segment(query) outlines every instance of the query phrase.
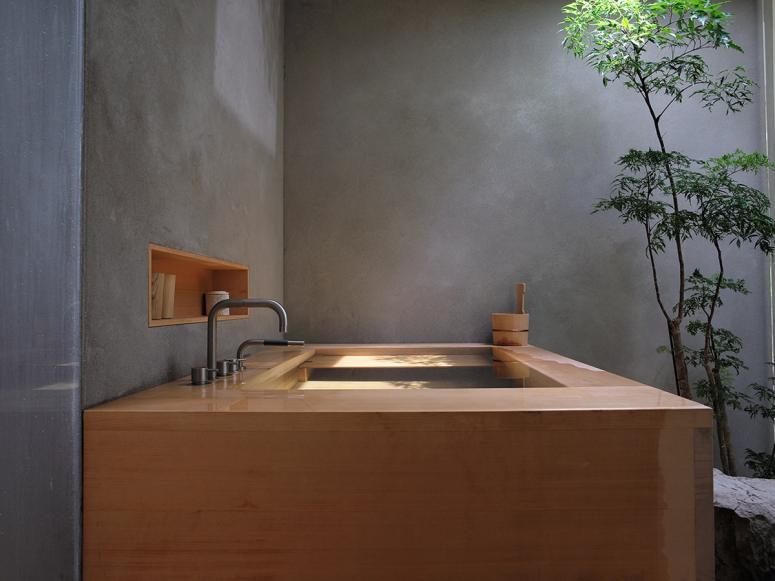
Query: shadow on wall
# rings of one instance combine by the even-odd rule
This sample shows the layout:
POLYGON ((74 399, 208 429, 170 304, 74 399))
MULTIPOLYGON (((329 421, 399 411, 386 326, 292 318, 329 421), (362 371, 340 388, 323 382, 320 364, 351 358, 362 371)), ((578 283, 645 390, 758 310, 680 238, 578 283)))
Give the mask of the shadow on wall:
MULTIPOLYGON (((252 294, 282 298, 282 2, 218 2, 93 0, 88 4, 85 178, 85 356, 83 404, 89 406, 184 375, 204 357, 205 329, 201 324, 152 329, 147 327, 147 242, 155 242, 250 265, 252 294)), ((232 322, 220 331, 223 351, 232 351, 246 336, 275 336, 274 321, 258 312, 250 320, 232 322)))

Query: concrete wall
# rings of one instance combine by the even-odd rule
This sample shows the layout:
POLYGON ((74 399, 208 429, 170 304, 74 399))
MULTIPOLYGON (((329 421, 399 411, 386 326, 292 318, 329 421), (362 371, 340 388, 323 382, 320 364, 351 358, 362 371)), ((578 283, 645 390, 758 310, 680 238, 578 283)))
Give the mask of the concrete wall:
POLYGON ((5 581, 57 580, 72 581, 80 579, 81 423, 80 413, 81 177, 83 50, 82 0, 21 0, 0 3, 0 222, 0 296, 2 300, 0 334, 0 546, 0 577, 5 581))
MULTIPOLYGON (((85 345, 84 406, 88 406, 187 374, 192 365, 205 365, 205 324, 147 328, 147 244, 152 242, 247 264, 251 267, 250 288, 253 296, 281 298, 283 289, 283 233, 282 170, 283 164, 282 1, 239 0, 225 1, 88 0, 87 5, 87 62, 85 148, 85 345)), ((233 351, 246 336, 274 336, 278 322, 270 312, 252 313, 250 320, 223 323, 218 337, 224 353, 233 351)))
MULTIPOLYGON (((616 158, 630 148, 656 145, 646 112, 635 96, 619 87, 604 89, 597 74, 561 50, 558 22, 562 20, 561 0, 290 0, 286 5, 285 294, 295 334, 314 341, 488 341, 489 313, 512 309, 513 282, 527 281, 532 343, 653 385, 670 387, 672 375, 669 359, 654 350, 668 340, 647 270, 643 234, 635 227, 621 226, 614 215, 589 215, 593 202, 608 191, 616 158)), ((753 105, 739 115, 710 114, 691 104, 666 119, 668 146, 701 158, 735 149, 760 150, 760 106, 753 105)), ((764 260, 753 253, 730 251, 729 275, 747 278, 753 295, 728 301, 721 318, 745 339, 745 358, 751 368, 740 383, 766 378, 766 288, 764 260)), ((758 79, 760 36, 755 1, 732 2, 735 38, 750 52, 719 57, 718 66, 741 63, 758 79)), ((738 447, 767 447, 771 428, 734 416, 738 447)), ((714 268, 704 249, 690 248, 691 263, 714 268)), ((669 261, 662 274, 672 275, 669 261)))

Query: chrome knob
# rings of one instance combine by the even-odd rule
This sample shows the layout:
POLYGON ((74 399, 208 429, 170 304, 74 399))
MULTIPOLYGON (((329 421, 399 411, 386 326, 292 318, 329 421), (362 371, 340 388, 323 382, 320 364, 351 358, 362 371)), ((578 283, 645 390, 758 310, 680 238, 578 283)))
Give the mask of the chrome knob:
POLYGON ((210 375, 209 370, 205 367, 192 367, 191 370, 191 383, 194 385, 203 385, 211 383, 212 379, 210 375))
POLYGON ((216 364, 216 371, 218 376, 220 377, 232 375, 234 372, 232 368, 232 363, 228 360, 219 360, 216 364))

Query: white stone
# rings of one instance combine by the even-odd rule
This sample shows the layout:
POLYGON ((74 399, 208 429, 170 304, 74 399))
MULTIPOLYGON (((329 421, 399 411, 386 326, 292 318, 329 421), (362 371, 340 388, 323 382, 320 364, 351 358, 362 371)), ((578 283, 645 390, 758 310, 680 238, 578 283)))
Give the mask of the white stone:
POLYGON ((718 470, 714 470, 714 498, 716 529, 716 581, 770 580, 775 579, 775 480, 727 476, 718 470))

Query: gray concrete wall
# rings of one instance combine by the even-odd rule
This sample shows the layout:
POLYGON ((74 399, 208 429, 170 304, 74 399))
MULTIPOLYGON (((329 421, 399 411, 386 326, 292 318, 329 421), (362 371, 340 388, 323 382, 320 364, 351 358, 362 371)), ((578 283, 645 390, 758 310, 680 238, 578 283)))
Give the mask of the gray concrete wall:
POLYGON ((0 327, 0 538, 0 578, 6 581, 58 580, 73 581, 80 579, 81 441, 80 388, 81 176, 83 57, 83 2, 79 0, 21 0, 0 3, 0 222, 0 289, 2 320, 0 327))
MULTIPOLYGON (((657 307, 648 273, 642 232, 620 224, 614 215, 589 215, 593 202, 608 191, 616 158, 630 148, 656 145, 647 115, 637 98, 620 87, 604 89, 597 74, 562 51, 558 23, 562 20, 561 0, 291 0, 286 4, 285 295, 296 333, 312 341, 487 341, 490 312, 512 309, 513 282, 527 281, 532 343, 656 386, 670 387, 672 374, 669 358, 654 351, 666 341, 665 325, 657 307)), ((761 150, 759 105, 729 118, 688 104, 667 119, 668 146, 701 158, 739 148, 761 150)), ((749 251, 730 251, 729 275, 747 278, 753 295, 728 301, 721 318, 745 339, 745 358, 752 370, 739 381, 762 380, 767 376, 765 260, 749 251)), ((758 79, 760 38, 755 1, 732 2, 735 37, 749 52, 719 57, 716 65, 743 64, 758 79)), ((736 413, 734 420, 739 456, 745 446, 766 448, 771 428, 736 413)), ((713 269, 708 253, 692 246, 690 261, 713 269)), ((674 273, 667 261, 662 274, 674 273)))
MULTIPOLYGON (((85 147, 85 332, 84 406, 88 406, 187 374, 192 365, 205 365, 205 324, 147 328, 147 244, 152 242, 250 265, 250 291, 254 296, 281 298, 283 289, 283 230, 282 173, 283 161, 282 4, 280 0, 187 1, 126 0, 88 0, 87 5, 87 63, 85 147)), ((231 352, 247 336, 274 336, 277 324, 271 312, 252 313, 250 320, 223 323, 219 335, 223 352, 231 352)))

